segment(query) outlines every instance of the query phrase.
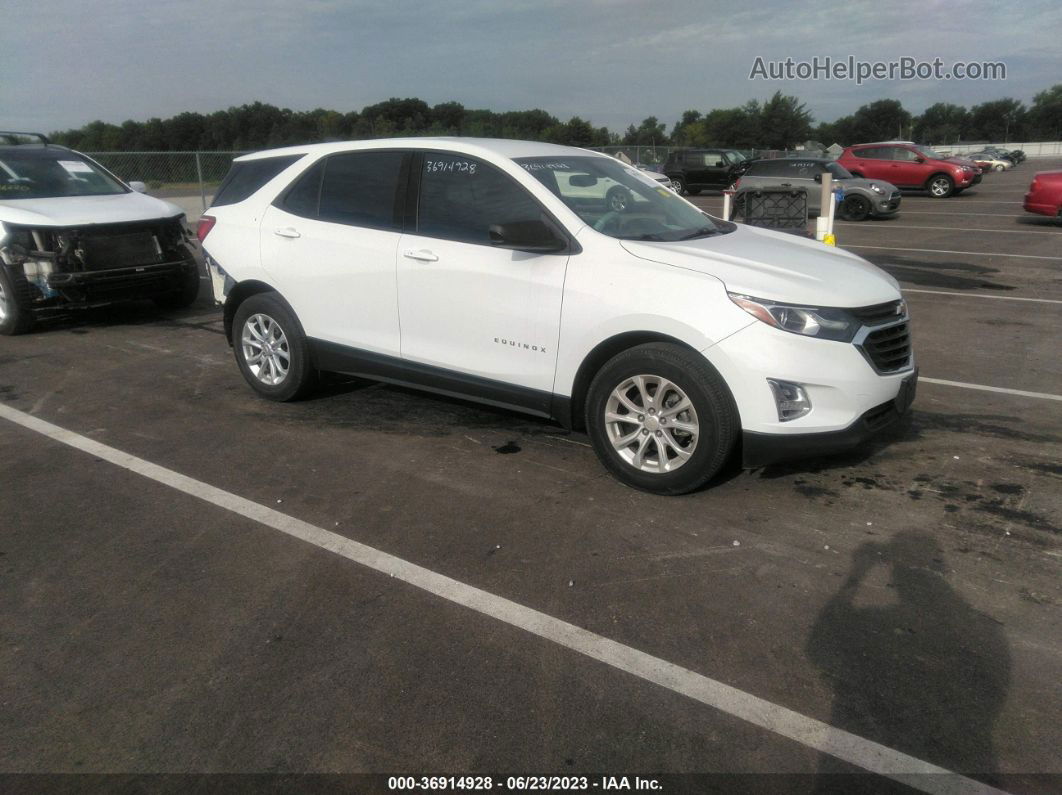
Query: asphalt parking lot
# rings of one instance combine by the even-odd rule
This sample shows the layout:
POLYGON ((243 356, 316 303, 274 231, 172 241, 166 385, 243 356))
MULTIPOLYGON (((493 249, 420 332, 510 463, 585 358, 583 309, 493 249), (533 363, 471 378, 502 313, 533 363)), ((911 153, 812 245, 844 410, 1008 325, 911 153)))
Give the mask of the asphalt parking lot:
MULTIPOLYGON (((217 311, 207 303, 164 317, 147 304, 119 307, 57 322, 32 335, 0 339, 0 676, 0 771, 11 773, 233 773, 550 774, 603 776, 720 773, 731 777, 664 779, 671 791, 880 791, 903 786, 865 770, 887 771, 919 790, 970 792, 979 781, 1014 792, 1057 792, 1062 783, 1062 588, 1062 357, 1062 225, 1023 212, 1020 200, 1034 173, 1062 163, 1031 160, 947 201, 907 192, 895 219, 838 224, 837 241, 897 276, 910 303, 922 379, 910 421, 881 442, 844 457, 728 473, 709 489, 681 498, 657 498, 620 486, 600 468, 585 436, 517 414, 354 379, 336 379, 310 401, 277 405, 255 398, 234 366, 217 311), (922 762, 967 777, 942 779, 922 762)), ((702 194, 695 203, 717 212, 722 198, 702 194)))

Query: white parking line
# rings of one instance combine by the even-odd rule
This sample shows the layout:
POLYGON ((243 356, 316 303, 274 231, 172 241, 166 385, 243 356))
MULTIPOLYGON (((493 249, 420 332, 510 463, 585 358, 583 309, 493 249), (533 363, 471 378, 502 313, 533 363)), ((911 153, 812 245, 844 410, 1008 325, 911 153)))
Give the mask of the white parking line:
POLYGON ((541 612, 454 579, 119 450, 1 404, 0 417, 18 425, 144 477, 338 555, 437 596, 533 634, 666 689, 685 696, 822 753, 828 754, 864 769, 930 793, 1001 793, 996 789, 817 720, 541 612))
POLYGON ((988 256, 1058 261, 1062 261, 1062 257, 1050 256, 1016 254, 989 252, 978 252, 946 250, 915 248, 903 248, 882 246, 860 245, 846 245, 839 248, 864 249, 928 253, 934 253, 976 256, 988 256))
POLYGON ((970 216, 981 217, 1027 218, 1030 215, 1016 214, 978 213, 949 212, 941 211, 933 211, 913 210, 903 209, 900 214, 917 215, 925 214, 930 215, 970 216))
POLYGON ((986 232, 993 233, 1028 234, 1062 235, 1062 228, 1056 231, 1007 229, 986 229, 976 228, 970 229, 959 227, 944 227, 924 225, 906 225, 890 224, 878 226, 869 226, 862 222, 856 222, 840 221, 839 224, 848 227, 855 227, 869 231, 903 229, 919 229, 967 232, 986 232))
POLYGON ((907 293, 916 293, 955 296, 970 298, 974 298, 1028 302, 1055 304, 1062 304, 1062 300, 1032 298, 1001 295, 992 295, 973 293, 966 293, 950 291, 940 291, 910 288, 901 288, 902 292, 907 293))
POLYGON ((1036 392, 997 387, 924 377, 920 376, 919 382, 963 388, 1040 399, 1062 401, 1062 395, 1036 392))

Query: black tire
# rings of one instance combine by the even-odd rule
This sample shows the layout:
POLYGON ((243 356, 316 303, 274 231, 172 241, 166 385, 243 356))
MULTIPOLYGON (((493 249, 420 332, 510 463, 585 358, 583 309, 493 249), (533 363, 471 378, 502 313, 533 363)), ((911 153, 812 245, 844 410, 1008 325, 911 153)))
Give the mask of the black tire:
POLYGON ((685 179, 680 176, 672 176, 671 179, 676 192, 680 195, 687 195, 687 188, 685 179))
POLYGON ((166 309, 183 309, 194 303, 198 298, 200 287, 198 267, 183 275, 180 288, 172 292, 162 294, 154 297, 153 301, 158 307, 166 309))
POLYGON ((606 204, 609 211, 621 213, 626 211, 630 206, 632 202, 632 197, 630 192, 627 188, 620 186, 615 186, 608 191, 606 195, 606 204))
POLYGON ((946 174, 942 174, 938 173, 931 176, 926 182, 925 187, 931 197, 941 199, 950 197, 954 192, 954 180, 946 174))
POLYGON ((305 395, 315 385, 317 374, 312 365, 310 351, 305 335, 300 324, 289 307, 275 292, 255 294, 243 302, 236 311, 232 328, 232 341, 235 358, 240 370, 248 384, 262 397, 279 402, 294 400, 305 395), (248 322, 260 331, 262 327, 255 317, 268 319, 280 329, 280 337, 270 336, 271 341, 278 339, 283 341, 272 349, 278 352, 274 355, 282 361, 287 358, 288 363, 285 375, 276 384, 266 383, 251 367, 258 366, 268 372, 276 373, 276 368, 270 371, 268 364, 259 365, 249 364, 248 356, 254 349, 244 344, 243 335, 248 322))
POLYGON ((844 219, 850 221, 863 221, 870 215, 871 209, 871 205, 868 199, 860 195, 852 194, 845 197, 841 204, 841 214, 844 219))
POLYGON ((11 336, 28 332, 33 326, 35 322, 34 315, 27 305, 28 286, 22 274, 15 274, 13 279, 8 273, 5 267, 0 263, 0 335, 11 336))
MULTIPOLYGON (((585 405, 585 420, 594 449, 605 468, 620 482, 638 489, 661 495, 676 495, 689 492, 703 485, 721 469, 732 451, 739 432, 740 422, 731 394, 721 378, 702 356, 679 345, 667 343, 649 343, 623 351, 607 362, 596 374, 589 388, 585 405), (640 375, 666 379, 686 395, 692 405, 699 431, 690 457, 671 471, 644 471, 625 459, 610 440, 608 424, 605 416, 611 396, 628 380, 640 375)), ((661 436, 658 430, 637 437, 639 450, 644 444, 649 466, 655 452, 658 467, 662 442, 654 442, 654 436, 661 436)), ((626 431, 638 431, 639 422, 626 424, 612 424, 626 431)), ((674 464, 679 458, 669 458, 668 464, 674 464)), ((688 418, 692 415, 684 413, 675 416, 688 418)))

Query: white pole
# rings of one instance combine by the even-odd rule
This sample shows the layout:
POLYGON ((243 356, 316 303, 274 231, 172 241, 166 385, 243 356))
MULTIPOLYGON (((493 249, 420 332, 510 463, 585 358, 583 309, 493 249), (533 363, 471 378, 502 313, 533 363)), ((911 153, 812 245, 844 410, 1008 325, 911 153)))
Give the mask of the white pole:
POLYGON ((731 216, 731 198, 734 192, 730 190, 723 190, 723 197, 724 201, 723 206, 723 219, 729 221, 731 216))
POLYGON ((825 172, 822 177, 820 196, 820 209, 818 217, 816 220, 816 239, 820 241, 824 241, 826 237, 831 231, 829 227, 830 219, 830 215, 824 217, 823 213, 827 212, 827 202, 832 202, 832 192, 831 188, 832 176, 829 172, 825 172))

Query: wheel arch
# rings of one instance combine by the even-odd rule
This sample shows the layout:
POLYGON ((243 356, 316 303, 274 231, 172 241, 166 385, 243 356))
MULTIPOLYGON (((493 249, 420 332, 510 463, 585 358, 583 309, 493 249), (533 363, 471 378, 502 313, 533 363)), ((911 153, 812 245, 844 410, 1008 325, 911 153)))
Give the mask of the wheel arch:
POLYGON ((300 319, 292 306, 276 288, 266 282, 251 279, 238 283, 229 291, 224 304, 223 315, 224 331, 230 346, 232 345, 232 329, 235 316, 242 304, 248 299, 256 295, 266 293, 273 293, 286 307, 304 334, 305 332, 300 319))
MULTIPOLYGON (((560 398, 554 410, 555 418, 567 428, 574 430, 585 430, 584 406, 591 382, 599 370, 616 355, 624 351, 637 346, 652 343, 666 343, 678 346, 697 356, 703 356, 694 346, 674 336, 657 331, 639 330, 616 334, 600 342, 584 357, 577 370, 572 386, 570 398, 560 398)), ((722 382, 727 383, 705 356, 704 362, 715 371, 722 382)), ((730 391, 729 384, 726 391, 730 391)), ((733 402, 732 392, 730 396, 733 402)))

